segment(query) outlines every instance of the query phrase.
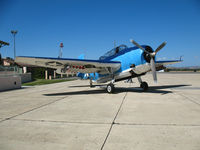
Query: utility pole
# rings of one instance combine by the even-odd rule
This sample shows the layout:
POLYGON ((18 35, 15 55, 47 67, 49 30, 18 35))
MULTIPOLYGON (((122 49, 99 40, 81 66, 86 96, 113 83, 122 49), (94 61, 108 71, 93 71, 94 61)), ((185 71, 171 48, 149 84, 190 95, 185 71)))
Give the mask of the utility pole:
POLYGON ((18 31, 16 30, 11 30, 12 35, 13 33, 14 41, 14 60, 16 58, 16 54, 15 41, 15 35, 16 35, 18 31))

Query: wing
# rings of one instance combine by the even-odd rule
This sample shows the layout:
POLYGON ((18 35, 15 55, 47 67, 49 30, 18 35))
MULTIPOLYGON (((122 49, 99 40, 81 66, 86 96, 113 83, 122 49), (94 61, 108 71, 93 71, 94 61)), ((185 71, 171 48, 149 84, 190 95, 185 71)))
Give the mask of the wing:
POLYGON ((180 60, 174 60, 160 61, 156 61, 156 69, 157 71, 167 68, 164 66, 177 63, 182 62, 181 58, 180 60))
POLYGON ((74 73, 78 72, 85 73, 92 73, 97 72, 101 74, 105 74, 114 72, 118 70, 121 66, 121 62, 115 61, 94 60, 84 59, 76 59, 60 58, 42 57, 35 57, 19 56, 21 57, 16 57, 16 58, 15 62, 20 65, 25 66, 38 66, 42 67, 51 68, 55 69, 60 70, 61 73, 65 73, 70 72, 74 73))
POLYGON ((158 61, 154 62, 157 63, 155 64, 159 66, 164 65, 168 65, 178 63, 183 61, 181 60, 169 60, 167 61, 158 61))
MULTIPOLYGON (((133 68, 131 68, 128 70, 129 72, 133 71, 134 73, 139 74, 145 73, 151 71, 151 67, 149 63, 144 63, 146 64, 142 64, 137 66, 133 68)), ((168 65, 177 63, 182 62, 181 58, 180 60, 176 60, 162 61, 158 61, 154 62, 156 63, 156 71, 157 71, 161 70, 165 68, 165 65, 168 65)))

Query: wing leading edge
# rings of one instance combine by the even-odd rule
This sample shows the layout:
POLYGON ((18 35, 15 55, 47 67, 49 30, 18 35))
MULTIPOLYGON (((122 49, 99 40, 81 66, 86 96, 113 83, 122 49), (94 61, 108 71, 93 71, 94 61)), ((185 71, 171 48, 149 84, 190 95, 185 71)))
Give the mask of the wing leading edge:
POLYGON ((168 65, 178 63, 183 61, 181 60, 168 60, 166 61, 157 61, 155 62, 157 66, 158 65, 168 65))
POLYGON ((50 68, 56 69, 61 71, 61 73, 73 72, 74 73, 78 72, 85 73, 92 73, 97 72, 101 74, 111 73, 110 72, 110 70, 115 71, 116 71, 120 68, 121 64, 121 62, 117 61, 109 61, 99 60, 81 59, 77 59, 61 58, 43 57, 36 57, 18 56, 20 57, 16 57, 15 62, 20 65, 25 66, 36 66, 50 68))

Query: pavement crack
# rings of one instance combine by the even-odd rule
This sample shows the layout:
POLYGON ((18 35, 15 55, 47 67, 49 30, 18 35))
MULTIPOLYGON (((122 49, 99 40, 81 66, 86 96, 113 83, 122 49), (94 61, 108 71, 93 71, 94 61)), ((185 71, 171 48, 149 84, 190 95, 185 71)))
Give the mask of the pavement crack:
MULTIPOLYGON (((185 99, 191 102, 200 106, 200 103, 197 102, 191 98, 182 94, 183 93, 178 92, 172 88, 168 88, 172 91, 173 91, 173 94, 176 94, 185 98, 187 98, 185 99)), ((163 83, 163 85, 164 85, 164 84, 163 83)))
POLYGON ((110 123, 96 122, 82 122, 68 121, 61 121, 47 120, 39 120, 25 119, 11 119, 14 120, 22 121, 33 122, 45 122, 58 123, 73 124, 86 124, 99 125, 100 124, 105 125, 109 125, 110 123))
POLYGON ((115 123, 116 125, 120 125, 124 126, 122 125, 135 126, 179 126, 177 127, 185 126, 189 126, 187 127, 194 126, 200 126, 200 125, 196 124, 151 124, 137 123, 115 123))
POLYGON ((111 132, 112 128, 115 123, 115 121, 121 109, 127 95, 127 92, 126 92, 119 107, 117 112, 112 122, 109 130, 103 143, 101 147, 101 150, 103 150, 103 149, 108 138, 111 132))
POLYGON ((62 100, 66 98, 66 97, 70 97, 68 96, 64 97, 63 97, 59 99, 53 101, 39 106, 26 111, 16 115, 6 118, 0 121, 0 123, 4 121, 12 119, 16 117, 30 112, 35 110, 46 106, 54 103, 62 100))
POLYGON ((197 102, 189 97, 182 94, 183 93, 173 92, 176 94, 181 96, 185 98, 189 101, 200 106, 200 103, 197 102))

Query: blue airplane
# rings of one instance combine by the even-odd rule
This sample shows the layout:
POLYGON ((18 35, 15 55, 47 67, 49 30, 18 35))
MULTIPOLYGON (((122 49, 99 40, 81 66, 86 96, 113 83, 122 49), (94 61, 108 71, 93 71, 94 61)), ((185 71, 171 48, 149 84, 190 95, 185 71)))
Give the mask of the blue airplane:
POLYGON ((146 45, 140 45, 133 40, 129 40, 136 46, 134 47, 128 47, 125 45, 121 45, 114 48, 102 56, 97 60, 84 59, 84 55, 81 55, 78 59, 60 58, 38 57, 34 57, 22 56, 16 57, 15 62, 23 66, 31 65, 32 66, 37 66, 56 69, 56 73, 61 74, 66 74, 70 72, 73 73, 77 73, 77 76, 82 79, 89 79, 91 88, 93 82, 102 83, 108 83, 106 89, 107 93, 113 93, 115 90, 114 83, 124 80, 130 80, 133 78, 137 77, 141 87, 144 91, 148 90, 148 84, 142 81, 141 76, 145 75, 146 73, 150 71, 152 72, 153 79, 156 83, 157 79, 156 72, 165 68, 164 65, 172 64, 177 63, 183 60, 156 61, 156 54, 167 44, 164 42, 154 51, 150 46, 146 45))

